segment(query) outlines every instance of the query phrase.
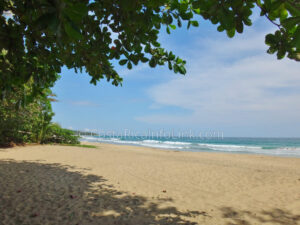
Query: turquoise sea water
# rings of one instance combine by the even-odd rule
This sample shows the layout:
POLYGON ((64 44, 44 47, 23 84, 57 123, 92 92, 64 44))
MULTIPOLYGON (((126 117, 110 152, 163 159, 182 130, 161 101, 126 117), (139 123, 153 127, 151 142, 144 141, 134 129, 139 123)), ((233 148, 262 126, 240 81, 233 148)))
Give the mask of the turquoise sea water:
POLYGON ((166 138, 168 137, 151 138, 142 136, 134 137, 121 137, 87 136, 82 136, 81 141, 98 142, 141 146, 183 151, 204 152, 219 152, 251 154, 261 154, 279 156, 300 157, 300 138, 231 138, 227 137, 221 138, 199 138, 177 137, 166 138))

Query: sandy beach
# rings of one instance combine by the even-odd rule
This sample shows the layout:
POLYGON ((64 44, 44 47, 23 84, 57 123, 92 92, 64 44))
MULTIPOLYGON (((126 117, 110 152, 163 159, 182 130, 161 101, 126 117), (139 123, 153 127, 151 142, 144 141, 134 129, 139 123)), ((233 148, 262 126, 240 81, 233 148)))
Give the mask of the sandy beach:
POLYGON ((0 149, 0 224, 10 225, 21 224, 81 224, 85 225, 94 224, 108 225, 113 224, 129 225, 156 224, 250 225, 254 224, 283 225, 295 225, 300 224, 300 158, 288 158, 257 155, 214 153, 201 153, 172 151, 138 147, 106 144, 94 144, 98 147, 94 149, 68 146, 41 145, 0 149))

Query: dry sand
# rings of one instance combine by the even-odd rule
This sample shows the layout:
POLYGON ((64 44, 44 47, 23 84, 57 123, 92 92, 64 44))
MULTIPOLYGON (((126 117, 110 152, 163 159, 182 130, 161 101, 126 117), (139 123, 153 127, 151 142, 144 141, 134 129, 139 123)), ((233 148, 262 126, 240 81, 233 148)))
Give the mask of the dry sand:
POLYGON ((79 224, 83 225, 96 224, 106 225, 115 224, 125 225, 160 224, 247 225, 251 224, 290 225, 300 224, 300 158, 285 158, 255 155, 247 155, 212 153, 198 153, 170 151, 139 147, 104 144, 97 144, 97 149, 63 146, 31 146, 0 150, 0 224, 10 225, 23 224, 31 225, 36 224, 79 224))

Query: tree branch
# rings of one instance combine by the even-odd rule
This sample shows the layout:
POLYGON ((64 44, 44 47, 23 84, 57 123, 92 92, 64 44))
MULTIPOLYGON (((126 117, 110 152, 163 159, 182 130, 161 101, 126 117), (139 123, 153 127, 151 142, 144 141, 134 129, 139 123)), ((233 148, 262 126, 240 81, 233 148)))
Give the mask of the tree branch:
POLYGON ((262 10, 260 11, 262 11, 266 14, 264 15, 271 23, 279 28, 279 30, 282 28, 280 24, 278 24, 271 19, 267 14, 267 12, 260 6, 261 5, 257 3, 259 2, 256 2, 258 7, 262 10))

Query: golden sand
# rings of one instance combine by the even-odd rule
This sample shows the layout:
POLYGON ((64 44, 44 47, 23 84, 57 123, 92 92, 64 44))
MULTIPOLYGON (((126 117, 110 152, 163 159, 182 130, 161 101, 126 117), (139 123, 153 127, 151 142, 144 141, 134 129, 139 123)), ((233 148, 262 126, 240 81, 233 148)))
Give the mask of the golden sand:
POLYGON ((180 152, 130 146, 124 146, 105 144, 96 144, 97 148, 93 149, 78 147, 42 145, 0 149, 0 224, 10 225, 21 224, 79 224, 83 225, 96 224, 106 225, 117 224, 139 225, 160 224, 247 225, 253 224, 286 225, 295 225, 300 224, 300 158, 286 158, 256 155, 180 152))

